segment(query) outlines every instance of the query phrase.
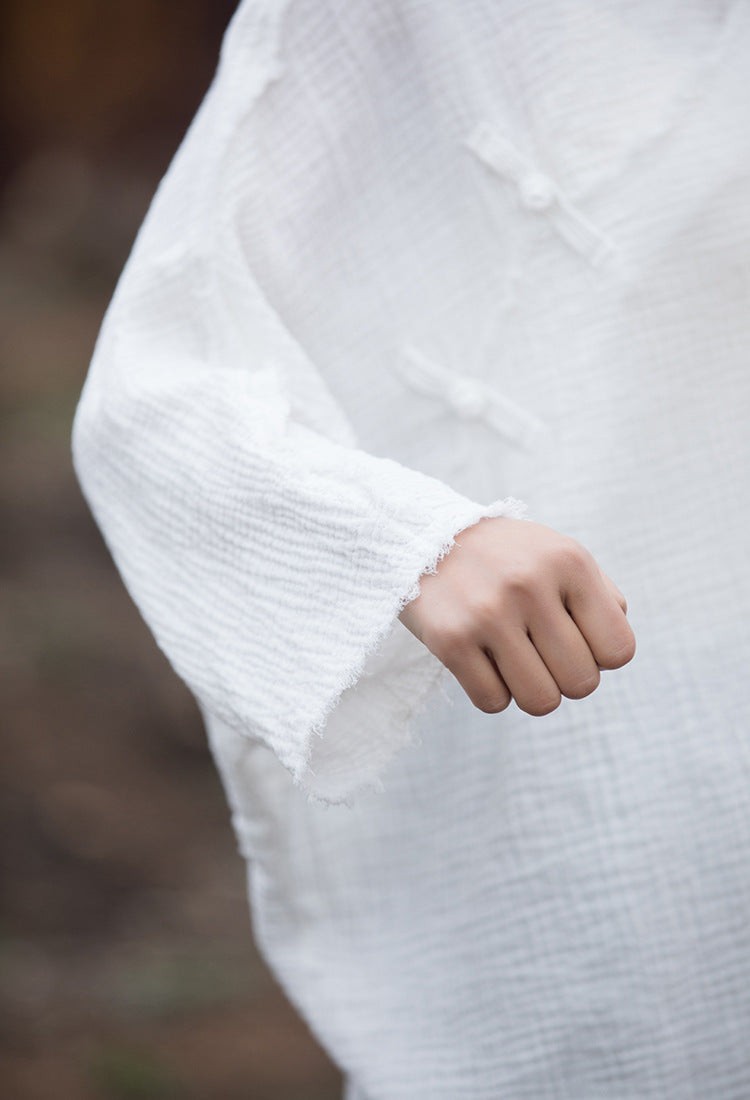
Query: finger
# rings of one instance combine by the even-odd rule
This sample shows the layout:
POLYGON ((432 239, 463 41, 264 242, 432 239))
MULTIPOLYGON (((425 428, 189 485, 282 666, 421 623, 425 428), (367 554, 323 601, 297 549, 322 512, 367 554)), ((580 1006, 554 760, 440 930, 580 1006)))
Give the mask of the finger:
POLYGON ((601 570, 602 579, 603 577, 605 583, 612 593, 625 614, 627 614, 628 607, 626 599, 623 593, 611 578, 601 570))
POLYGON ((572 699, 585 698, 599 686, 600 676, 598 665, 585 638, 558 598, 556 605, 541 609, 528 625, 530 639, 563 695, 572 699))
POLYGON ((490 655, 476 645, 472 645, 454 656, 450 663, 446 665, 459 682, 473 704, 485 713, 497 713, 507 708, 511 701, 511 694, 490 655))
POLYGON ((557 708, 561 700, 561 694, 557 684, 534 646, 525 629, 519 626, 495 636, 489 643, 494 660, 505 683, 520 709, 534 716, 542 716, 557 708))
POLYGON ((633 658, 635 651, 635 637, 621 606, 599 571, 599 575, 587 578, 585 582, 568 586, 564 593, 565 606, 588 644, 594 658, 601 669, 616 669, 626 664, 633 658))

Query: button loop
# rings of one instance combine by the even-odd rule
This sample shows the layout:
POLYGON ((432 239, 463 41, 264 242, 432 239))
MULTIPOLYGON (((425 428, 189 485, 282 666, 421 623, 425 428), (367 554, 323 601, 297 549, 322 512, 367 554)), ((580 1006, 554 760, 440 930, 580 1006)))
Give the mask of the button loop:
POLYGON ((545 426, 541 420, 481 380, 460 375, 435 362, 412 344, 406 344, 401 347, 399 364, 402 374, 411 387, 418 392, 434 396, 441 400, 464 420, 482 420, 499 433, 517 445, 525 447, 530 445, 545 426))
POLYGON ((601 263, 614 249, 613 243, 568 200, 553 179, 539 170, 526 158, 500 129, 485 120, 480 120, 464 140, 467 147, 490 168, 516 185, 520 202, 525 209, 537 214, 547 216, 561 237, 595 266, 601 263))

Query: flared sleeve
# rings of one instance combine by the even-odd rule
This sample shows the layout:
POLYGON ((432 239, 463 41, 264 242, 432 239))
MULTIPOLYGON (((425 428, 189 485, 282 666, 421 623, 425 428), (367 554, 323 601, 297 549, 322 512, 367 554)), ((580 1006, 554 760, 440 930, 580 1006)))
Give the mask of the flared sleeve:
POLYGON ((511 498, 482 506, 429 475, 360 449, 346 418, 311 360, 269 304, 217 199, 223 192, 213 184, 223 169, 210 154, 224 120, 221 83, 215 83, 154 198, 104 320, 73 424, 73 457, 77 477, 125 584, 158 644, 206 714, 269 748, 312 799, 346 803, 362 788, 377 788, 388 761, 409 741, 412 721, 447 670, 401 623, 397 614, 419 592, 419 577, 433 570, 460 532, 484 516, 523 514, 523 506, 511 498))

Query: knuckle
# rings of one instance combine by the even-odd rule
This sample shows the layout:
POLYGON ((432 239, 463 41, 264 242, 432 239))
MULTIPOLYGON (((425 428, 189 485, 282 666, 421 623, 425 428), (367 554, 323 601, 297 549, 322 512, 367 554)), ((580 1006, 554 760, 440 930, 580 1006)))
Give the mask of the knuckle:
POLYGON ((573 539, 564 539, 556 548, 554 553, 555 563, 560 571, 567 576, 574 576, 589 572, 594 562, 593 557, 585 547, 573 539))
POLYGON ((475 627, 481 630, 493 626, 497 622, 499 613, 497 600, 486 596, 478 597, 471 601, 468 609, 471 620, 475 627))
POLYGON ((426 643, 431 650, 444 664, 449 665, 461 657, 466 651, 472 640, 471 631, 468 626, 462 622, 456 621, 434 631, 426 643))
POLYGON ((621 667, 630 662, 634 657, 636 648, 634 635, 630 636, 613 644, 604 655, 604 659, 599 662, 602 667, 606 669, 616 669, 621 667))
POLYGON ((509 694, 494 694, 484 693, 474 697, 473 701, 475 706, 484 713, 492 714, 501 712, 509 706, 511 700, 509 694))
POLYGON ((548 693, 540 695, 522 705, 521 708, 527 713, 536 717, 541 717, 553 712, 560 705, 562 697, 558 691, 556 694, 548 693))
POLYGON ((517 565, 507 571, 503 579, 503 583, 506 590, 513 596, 526 596, 535 590, 538 582, 536 572, 530 567, 521 565, 517 565))
POLYGON ((573 681, 572 685, 567 687, 564 693, 567 698, 576 699, 584 698, 592 693, 599 686, 601 678, 598 668, 594 673, 589 674, 577 680, 573 681))

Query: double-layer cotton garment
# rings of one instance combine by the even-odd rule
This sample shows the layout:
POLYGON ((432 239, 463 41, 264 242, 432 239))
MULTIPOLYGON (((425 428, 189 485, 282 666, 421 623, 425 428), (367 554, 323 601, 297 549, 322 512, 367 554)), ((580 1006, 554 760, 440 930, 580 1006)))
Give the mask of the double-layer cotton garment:
POLYGON ((163 650, 199 701, 246 860, 255 937, 287 993, 346 1076, 349 1100, 739 1100, 750 1096, 750 520, 750 4, 720 0, 244 0, 227 31, 215 80, 156 194, 105 319, 73 427, 76 470, 124 581, 163 650), (639 652, 588 696, 537 719, 513 706, 494 716, 477 710, 450 673, 397 617, 467 526, 498 515, 525 516, 578 539, 625 593, 639 652))

